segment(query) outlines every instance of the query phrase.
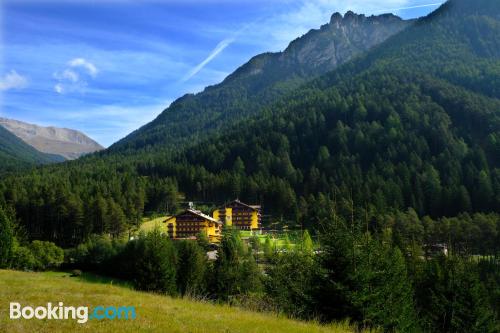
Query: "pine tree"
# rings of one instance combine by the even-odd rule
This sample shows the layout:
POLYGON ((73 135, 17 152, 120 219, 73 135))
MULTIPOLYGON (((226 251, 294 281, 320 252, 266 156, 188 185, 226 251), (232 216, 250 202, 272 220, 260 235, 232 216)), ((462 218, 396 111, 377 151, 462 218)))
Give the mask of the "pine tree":
POLYGON ((318 271, 318 267, 312 257, 304 253, 298 251, 295 251, 278 256, 273 264, 268 266, 265 282, 266 293, 270 298, 275 306, 281 311, 293 317, 300 318, 309 318, 314 312, 314 295, 313 291, 316 286, 315 275, 318 271))
POLYGON ((400 250, 381 243, 377 240, 373 240, 366 236, 365 243, 360 251, 358 263, 352 277, 355 286, 351 294, 352 303, 361 311, 363 325, 369 327, 381 327, 384 332, 413 332, 416 328, 416 315, 414 311, 413 289, 409 281, 405 262, 400 250))
POLYGON ((313 254, 314 249, 314 245, 310 235, 308 231, 306 229, 303 233, 302 240, 302 252, 309 255, 313 254))
POLYGON ((490 333, 497 332, 498 323, 492 310, 485 290, 479 279, 475 264, 458 257, 443 257, 427 262, 422 276, 417 281, 416 287, 419 313, 421 318, 422 327, 429 331, 448 332, 481 332, 490 333))
POLYGON ((177 246, 177 283, 179 291, 181 295, 197 295, 205 291, 206 284, 204 280, 207 264, 205 251, 195 242, 191 241, 180 241, 177 246))
POLYGON ((13 253, 14 239, 14 234, 11 222, 7 217, 1 207, 0 210, 0 268, 5 268, 9 267, 12 257, 13 253))
POLYGON ((171 241, 166 236, 162 235, 159 229, 155 229, 143 237, 140 237, 136 244, 134 253, 135 271, 135 276, 134 280, 136 288, 141 290, 161 292, 173 295, 177 294, 176 277, 176 256, 175 249, 171 241))
POLYGON ((218 297, 224 300, 228 300, 237 295, 242 295, 261 289, 261 273, 251 253, 242 242, 237 230, 228 228, 224 230, 221 244, 218 254, 218 258, 215 264, 216 284, 216 292, 218 297))
POLYGON ((274 256, 274 250, 271 238, 270 236, 267 236, 265 240, 264 247, 263 252, 264 250, 264 255, 266 259, 266 260, 271 261, 274 256))

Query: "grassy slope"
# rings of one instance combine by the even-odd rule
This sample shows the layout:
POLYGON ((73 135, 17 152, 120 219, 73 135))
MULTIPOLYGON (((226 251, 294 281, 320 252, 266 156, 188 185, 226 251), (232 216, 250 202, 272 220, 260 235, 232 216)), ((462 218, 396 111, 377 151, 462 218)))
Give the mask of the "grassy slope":
POLYGON ((141 225, 139 231, 146 232, 146 233, 151 231, 157 227, 161 229, 167 231, 166 224, 162 222, 169 218, 167 217, 169 216, 161 216, 161 217, 150 219, 145 219, 141 225))
POLYGON ((347 326, 322 326, 312 323, 299 322, 266 314, 255 313, 225 306, 214 305, 139 292, 123 287, 109 284, 85 282, 78 278, 72 278, 66 273, 31 273, 0 270, 0 332, 166 332, 290 332, 351 332, 347 326), (109 306, 136 306, 137 320, 91 321, 85 324, 78 324, 72 320, 9 320, 9 302, 18 302, 25 306, 37 306, 44 305, 48 302, 56 303, 62 301, 68 306, 87 306, 91 308, 98 305, 109 306))

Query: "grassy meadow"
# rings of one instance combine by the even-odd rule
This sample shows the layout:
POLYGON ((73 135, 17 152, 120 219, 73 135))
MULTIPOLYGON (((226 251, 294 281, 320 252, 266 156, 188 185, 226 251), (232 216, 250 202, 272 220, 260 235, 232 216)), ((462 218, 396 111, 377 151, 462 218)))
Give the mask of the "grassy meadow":
POLYGON ((167 216, 161 216, 159 217, 154 218, 148 219, 150 218, 145 218, 142 224, 140 225, 139 232, 144 232, 146 233, 158 228, 164 231, 167 231, 166 224, 162 222, 164 221, 169 217, 167 216))
POLYGON ((134 291, 117 281, 85 277, 72 277, 67 273, 59 272, 37 273, 0 270, 0 332, 160 332, 172 333, 179 332, 285 332, 289 333, 310 332, 335 333, 354 332, 345 324, 322 326, 316 323, 309 323, 296 321, 270 314, 256 313, 223 305, 216 305, 184 299, 174 299, 169 297, 134 291), (13 320, 9 319, 9 302, 18 302, 25 306, 46 306, 47 302, 57 303, 61 301, 67 306, 89 306, 89 312, 98 305, 109 306, 136 306, 137 318, 133 320, 90 320, 84 324, 79 324, 74 320, 49 320, 25 319, 13 320))

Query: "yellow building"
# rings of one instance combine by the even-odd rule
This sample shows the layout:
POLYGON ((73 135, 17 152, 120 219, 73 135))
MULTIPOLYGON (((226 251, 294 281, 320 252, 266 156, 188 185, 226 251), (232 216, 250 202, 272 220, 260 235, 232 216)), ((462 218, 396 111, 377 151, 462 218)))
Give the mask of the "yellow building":
POLYGON ((183 212, 164 221, 165 224, 166 222, 168 235, 173 239, 182 239, 193 238, 202 232, 206 234, 210 242, 220 242, 222 227, 222 222, 219 221, 195 209, 188 209, 183 212))
POLYGON ((258 230, 261 226, 261 206, 257 205, 249 205, 244 203, 237 199, 220 207, 213 212, 213 218, 228 226, 232 226, 241 230, 258 230))

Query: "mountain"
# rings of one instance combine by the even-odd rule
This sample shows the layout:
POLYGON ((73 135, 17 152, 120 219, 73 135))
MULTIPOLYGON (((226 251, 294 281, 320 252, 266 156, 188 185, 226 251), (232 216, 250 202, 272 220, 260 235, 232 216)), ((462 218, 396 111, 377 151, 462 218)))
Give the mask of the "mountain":
POLYGON ((31 146, 41 152, 51 154, 59 155, 69 160, 75 159, 83 155, 102 150, 104 148, 81 132, 69 129, 52 127, 43 127, 14 120, 4 118, 0 118, 0 127, 2 126, 31 146))
POLYGON ((332 15, 330 23, 323 25, 320 29, 311 31, 291 43, 285 51, 277 53, 264 53, 253 58, 230 75, 220 84, 206 88, 202 93, 186 95, 176 101, 155 120, 112 146, 110 151, 119 151, 139 149, 151 146, 177 148, 181 144, 192 143, 226 127, 226 125, 245 118, 254 114, 265 105, 274 101, 309 80, 325 73, 346 62, 404 29, 412 23, 391 14, 368 17, 347 12, 343 18, 338 12, 332 15))
MULTIPOLYGON (((421 215, 452 216, 465 211, 500 211, 500 2, 491 0, 451 0, 427 17, 364 54, 334 71, 303 86, 249 121, 236 124, 232 128, 188 150, 181 159, 184 165, 197 166, 211 193, 224 193, 228 198, 233 190, 241 197, 259 198, 274 207, 276 213, 293 212, 320 193, 329 197, 351 198, 358 205, 379 211, 412 207, 421 215)), ((178 168, 178 179, 186 179, 178 185, 195 193, 196 178, 178 168)))
POLYGON ((60 156, 45 154, 38 151, 24 142, 1 126, 0 127, 0 172, 7 171, 13 171, 30 165, 45 164, 64 161, 64 158, 60 156))

